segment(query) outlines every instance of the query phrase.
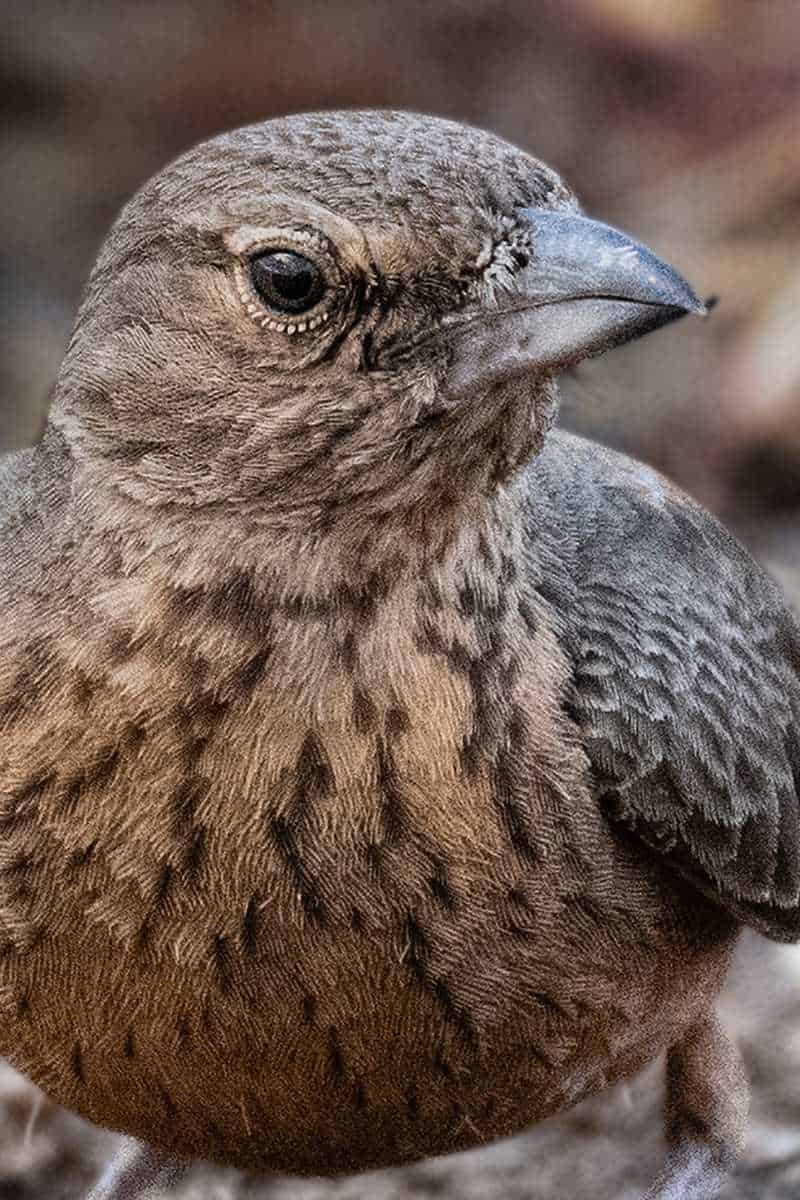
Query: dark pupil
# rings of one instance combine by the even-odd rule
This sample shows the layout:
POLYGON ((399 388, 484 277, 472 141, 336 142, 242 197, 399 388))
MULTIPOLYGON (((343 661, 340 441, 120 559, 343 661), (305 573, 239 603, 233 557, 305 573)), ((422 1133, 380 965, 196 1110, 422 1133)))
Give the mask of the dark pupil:
POLYGON ((299 312, 310 308, 319 298, 323 290, 320 271, 312 261, 300 254, 288 251, 273 251, 261 254, 252 260, 251 269, 253 283, 257 292, 269 306, 288 312, 299 312))

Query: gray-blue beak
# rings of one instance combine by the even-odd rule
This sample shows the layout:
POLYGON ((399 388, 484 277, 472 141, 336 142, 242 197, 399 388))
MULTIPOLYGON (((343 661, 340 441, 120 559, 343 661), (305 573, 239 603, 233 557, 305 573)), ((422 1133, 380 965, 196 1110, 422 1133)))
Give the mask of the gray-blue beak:
POLYGON ((526 208, 519 210, 521 228, 530 227, 529 251, 482 312, 466 314, 464 323, 450 326, 447 339, 452 349, 448 391, 461 394, 524 372, 555 373, 689 314, 704 315, 706 308, 683 277, 649 249, 613 227, 585 217, 562 212, 526 208))
POLYGON ((616 228, 585 217, 559 212, 527 208, 518 211, 533 234, 533 256, 528 266, 520 274, 519 285, 527 304, 547 304, 584 298, 589 299, 618 300, 677 310, 676 316, 688 313, 705 314, 705 308, 688 283, 674 268, 654 254, 650 249, 616 228))

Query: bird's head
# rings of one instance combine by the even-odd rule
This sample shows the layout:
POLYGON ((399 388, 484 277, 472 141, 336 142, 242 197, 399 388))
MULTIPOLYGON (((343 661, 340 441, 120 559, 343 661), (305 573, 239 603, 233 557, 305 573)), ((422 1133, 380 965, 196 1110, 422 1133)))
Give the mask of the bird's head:
POLYGON ((114 490, 145 505, 230 517, 234 509, 282 534, 295 528, 321 537, 338 527, 367 530, 400 524, 420 529, 500 487, 540 448, 555 408, 554 375, 564 367, 702 307, 681 276, 628 237, 583 217, 571 192, 550 168, 495 136, 450 121, 400 112, 333 112, 292 116, 241 129, 198 146, 151 180, 124 209, 98 259, 61 375, 53 417, 79 456, 103 469, 114 490))

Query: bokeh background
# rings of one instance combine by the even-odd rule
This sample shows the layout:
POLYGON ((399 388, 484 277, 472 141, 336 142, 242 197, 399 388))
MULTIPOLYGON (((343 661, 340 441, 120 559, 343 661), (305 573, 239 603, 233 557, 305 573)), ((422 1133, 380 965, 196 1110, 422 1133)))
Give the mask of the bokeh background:
MULTIPOLYGON (((235 125, 304 108, 386 105, 432 111, 488 127, 544 157, 570 180, 590 212, 638 234, 685 272, 703 294, 721 298, 709 321, 686 321, 576 370, 564 383, 562 422, 632 452, 662 469, 726 519, 800 602, 800 4, 795 0, 539 0, 425 0, 295 0, 291 2, 184 0, 1 0, 0 10, 0 447, 26 446, 38 435, 84 282, 102 238, 120 205, 148 176, 193 142, 235 125)), ((658 1064, 638 1080, 506 1144, 407 1170, 333 1184, 242 1180, 228 1173, 197 1168, 180 1191, 181 1197, 383 1200, 392 1198, 628 1200, 652 1173, 660 1153, 658 1064)), ((746 936, 723 1006, 742 1046, 753 1081, 754 1113, 747 1156, 725 1195, 730 1199, 788 1200, 800 1196, 800 949, 774 947, 746 936)), ((54 1108, 11 1071, 0 1067, 0 1200, 77 1198, 115 1142, 54 1108)))

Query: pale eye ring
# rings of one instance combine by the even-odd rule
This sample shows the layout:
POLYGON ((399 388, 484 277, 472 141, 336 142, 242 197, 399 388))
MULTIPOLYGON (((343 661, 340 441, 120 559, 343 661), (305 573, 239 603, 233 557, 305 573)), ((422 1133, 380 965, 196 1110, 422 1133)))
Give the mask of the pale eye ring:
POLYGON ((325 280, 322 272, 315 262, 297 251, 277 248, 268 248, 261 250, 250 258, 250 275, 254 289, 266 306, 281 313, 292 314, 305 312, 318 303, 325 291, 325 280))

